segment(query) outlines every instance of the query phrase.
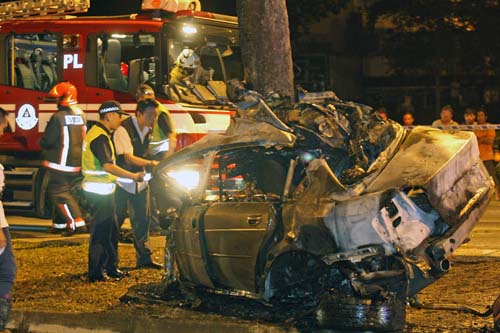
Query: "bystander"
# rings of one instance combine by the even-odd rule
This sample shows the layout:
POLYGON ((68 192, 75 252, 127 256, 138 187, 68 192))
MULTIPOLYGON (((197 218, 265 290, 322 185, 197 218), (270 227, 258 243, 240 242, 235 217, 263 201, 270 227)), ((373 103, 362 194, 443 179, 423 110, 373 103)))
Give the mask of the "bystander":
MULTIPOLYGON (((496 163, 494 159, 494 150, 493 146, 495 139, 496 134, 494 129, 488 129, 480 130, 478 129, 474 131, 478 139, 478 143, 479 147, 480 157, 483 163, 488 171, 489 175, 493 178, 495 185, 495 190, 496 200, 500 200, 499 189, 498 191, 499 181, 496 170, 496 163)), ((485 110, 479 110, 477 113, 477 121, 478 125, 487 125, 487 114, 485 110)))
POLYGON ((446 105, 441 108, 440 117, 440 119, 435 120, 432 124, 432 126, 438 127, 449 126, 455 126, 459 124, 457 122, 453 120, 453 109, 450 105, 446 105))
POLYGON ((471 107, 467 107, 464 112, 464 124, 467 125, 473 125, 477 124, 476 119, 476 111, 475 109, 471 107))

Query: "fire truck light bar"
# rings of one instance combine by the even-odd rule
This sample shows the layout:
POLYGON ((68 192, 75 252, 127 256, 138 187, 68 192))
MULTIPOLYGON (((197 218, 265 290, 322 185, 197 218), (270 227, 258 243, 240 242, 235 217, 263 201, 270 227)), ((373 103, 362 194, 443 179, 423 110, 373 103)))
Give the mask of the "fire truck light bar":
POLYGON ((0 21, 10 19, 15 19, 24 18, 32 16, 57 15, 80 13, 88 11, 90 4, 90 0, 21 0, 19 1, 15 1, 0 3, 0 21))
POLYGON ((184 10, 201 11, 201 5, 199 0, 143 0, 141 6, 142 10, 161 10, 171 12, 176 12, 184 10))

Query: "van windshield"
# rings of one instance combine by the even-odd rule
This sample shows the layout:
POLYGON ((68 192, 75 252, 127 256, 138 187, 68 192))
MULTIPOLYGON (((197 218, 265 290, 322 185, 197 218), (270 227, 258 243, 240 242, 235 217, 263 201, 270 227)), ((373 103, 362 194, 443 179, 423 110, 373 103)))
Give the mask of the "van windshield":
POLYGON ((169 34, 168 45, 168 61, 170 96, 173 100, 191 103, 216 104, 227 100, 226 89, 226 82, 231 79, 243 80, 243 71, 240 48, 238 41, 238 30, 226 27, 199 24, 194 21, 180 22, 174 25, 174 30, 169 34))

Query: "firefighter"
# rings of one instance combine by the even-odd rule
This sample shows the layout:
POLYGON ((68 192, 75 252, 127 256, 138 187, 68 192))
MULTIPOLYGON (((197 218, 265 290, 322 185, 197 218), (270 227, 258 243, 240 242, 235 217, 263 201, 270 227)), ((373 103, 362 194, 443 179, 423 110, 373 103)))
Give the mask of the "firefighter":
MULTIPOLYGON (((119 128, 113 133, 113 140, 116 151, 117 161, 117 165, 131 172, 143 171, 145 167, 153 167, 159 164, 159 161, 145 159, 149 142, 150 131, 156 117, 158 104, 154 99, 144 99, 137 104, 136 115, 124 120, 119 128)), ((115 202, 118 222, 122 222, 128 213, 131 222, 133 234, 133 241, 136 252, 136 264, 137 268, 145 268, 162 269, 163 266, 153 261, 151 257, 152 252, 149 246, 149 229, 150 225, 149 202, 149 190, 147 182, 137 184, 128 182, 123 183, 118 180, 118 186, 115 195, 115 202)))
POLYGON ((42 164, 48 171, 49 180, 48 185, 48 193, 55 210, 52 227, 56 231, 61 230, 64 236, 71 236, 77 228, 81 230, 85 228, 85 222, 74 191, 81 181, 81 149, 86 131, 86 122, 85 117, 81 109, 77 107, 77 88, 69 82, 61 82, 53 87, 48 93, 50 97, 57 98, 57 105, 58 111, 51 116, 40 143, 43 150, 44 159, 42 164))
POLYGON ((170 73, 170 83, 175 84, 190 84, 195 82, 196 71, 201 68, 201 64, 199 56, 192 49, 188 48, 184 48, 178 56, 177 60, 174 67, 170 73))
MULTIPOLYGON (((16 263, 12 248, 11 239, 9 229, 1 201, 0 202, 0 332, 6 332, 5 327, 8 321, 11 307, 11 293, 16 273, 16 263)), ((4 178, 3 167, 0 163, 0 198, 4 185, 4 178)))
POLYGON ((116 165, 116 157, 111 135, 121 124, 121 115, 126 115, 118 101, 105 101, 99 108, 99 122, 90 129, 83 143, 82 162, 82 170, 84 178, 82 182, 82 186, 92 215, 93 222, 90 226, 90 235, 88 269, 88 276, 89 282, 105 281, 111 278, 119 280, 126 275, 118 268, 117 239, 119 232, 114 209, 114 193, 118 177, 123 178, 123 181, 140 182, 144 180, 145 172, 130 172, 116 165))

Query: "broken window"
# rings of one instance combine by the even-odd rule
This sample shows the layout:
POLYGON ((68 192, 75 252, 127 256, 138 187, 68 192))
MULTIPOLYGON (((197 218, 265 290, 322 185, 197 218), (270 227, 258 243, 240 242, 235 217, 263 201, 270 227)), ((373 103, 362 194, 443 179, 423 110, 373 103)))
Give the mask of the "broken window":
POLYGON ((285 186, 287 167, 284 163, 284 159, 277 154, 268 154, 263 148, 253 149, 248 148, 219 153, 215 158, 210 170, 205 196, 208 201, 210 197, 214 201, 237 201, 241 202, 256 201, 262 201, 274 199, 278 199, 282 196, 285 186))

